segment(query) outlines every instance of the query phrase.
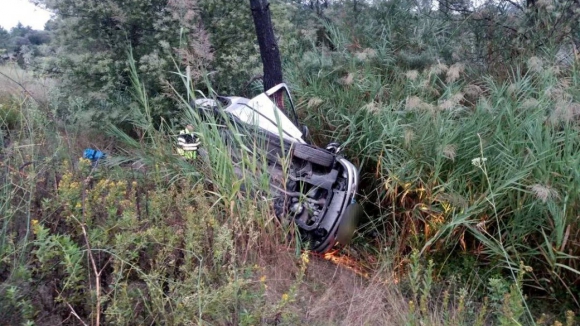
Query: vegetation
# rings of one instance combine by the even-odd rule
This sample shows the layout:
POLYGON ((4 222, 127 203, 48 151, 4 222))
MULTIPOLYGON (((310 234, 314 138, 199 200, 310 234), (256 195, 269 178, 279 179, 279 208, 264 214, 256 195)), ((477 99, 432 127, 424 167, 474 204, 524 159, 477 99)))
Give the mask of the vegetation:
POLYGON ((50 42, 50 37, 48 31, 33 30, 32 28, 23 26, 22 24, 19 24, 8 31, 1 27, 0 28, 0 64, 10 59, 15 59, 21 67, 25 67, 31 63, 32 58, 41 54, 41 49, 50 42))
MULTIPOLYGON (((364 182, 360 193, 367 214, 351 247, 321 258, 303 249, 293 236, 292 226, 279 225, 265 199, 242 192, 243 185, 254 183, 259 191, 268 185, 260 162, 250 155, 242 160, 249 173, 240 181, 234 175, 228 152, 212 123, 201 123, 188 104, 190 98, 221 93, 250 96, 261 89, 259 52, 252 26, 250 6, 247 1, 88 1, 48 0, 39 2, 57 14, 44 33, 48 42, 30 54, 29 65, 10 63, 0 66, 0 121, 2 133, 0 159, 0 322, 12 325, 239 324, 396 325, 575 325, 580 307, 579 225, 580 195, 580 56, 580 7, 576 2, 553 0, 487 2, 478 6, 468 1, 271 1, 270 9, 284 68, 284 76, 298 102, 299 114, 320 146, 336 138, 345 145, 346 155, 360 167, 364 182), (191 165, 175 155, 174 136, 184 123, 195 123, 208 153, 191 165), (109 158, 97 164, 80 157, 87 146, 104 150, 109 158)), ((0 30, 0 48, 9 50, 8 41, 22 26, 9 32, 0 30)))

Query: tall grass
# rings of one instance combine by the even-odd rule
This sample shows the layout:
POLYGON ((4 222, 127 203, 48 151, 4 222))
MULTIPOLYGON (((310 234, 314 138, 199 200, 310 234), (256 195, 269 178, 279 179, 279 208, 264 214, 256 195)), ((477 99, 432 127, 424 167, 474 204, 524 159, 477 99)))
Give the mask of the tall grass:
MULTIPOLYGON (((423 69, 407 70, 395 64, 386 64, 389 53, 395 53, 388 36, 369 43, 369 48, 351 49, 341 45, 338 52, 307 48, 309 61, 287 64, 288 78, 297 92, 301 107, 300 112, 320 136, 320 142, 338 139, 344 142, 349 157, 357 158, 362 168, 369 219, 360 232, 377 238, 380 248, 395 248, 402 260, 411 249, 419 249, 425 256, 438 257, 437 269, 444 274, 457 270, 457 258, 469 254, 476 258, 473 267, 480 266, 483 280, 499 272, 515 282, 522 261, 534 269, 523 282, 526 293, 541 293, 555 303, 567 302, 578 306, 577 293, 570 285, 579 282, 578 249, 572 244, 578 237, 577 213, 580 203, 580 180, 576 166, 580 159, 578 65, 567 69, 550 64, 549 58, 531 58, 512 68, 508 82, 500 82, 493 78, 470 75, 469 69, 460 63, 449 65, 437 63, 423 69), (380 53, 386 54, 362 57, 359 53, 380 53), (332 60, 332 65, 323 65, 324 60, 332 60)), ((354 39, 333 28, 335 45, 354 39)), ((469 275, 472 267, 463 267, 469 275)))
POLYGON ((2 281, 0 288, 0 319, 7 323, 24 323, 33 319, 34 313, 32 298, 33 290, 27 285, 32 276, 28 260, 34 236, 31 226, 38 213, 38 201, 43 197, 42 193, 52 184, 52 175, 49 167, 59 155, 59 151, 52 151, 59 146, 51 146, 55 140, 52 127, 39 108, 48 102, 48 94, 53 81, 34 78, 32 74, 15 66, 0 66, 0 179, 2 180, 0 204, 1 227, 0 232, 0 277, 2 281))

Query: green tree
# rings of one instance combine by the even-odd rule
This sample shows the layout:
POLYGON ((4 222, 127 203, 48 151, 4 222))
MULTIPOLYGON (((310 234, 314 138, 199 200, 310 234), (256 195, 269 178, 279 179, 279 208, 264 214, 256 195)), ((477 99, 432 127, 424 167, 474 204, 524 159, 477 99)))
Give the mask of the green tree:
POLYGON ((259 53, 252 23, 252 19, 247 0, 199 0, 200 16, 209 35, 213 53, 215 57, 211 69, 211 79, 215 87, 223 93, 240 94, 244 92, 244 85, 253 77, 259 74, 259 53))
POLYGON ((33 30, 30 26, 25 26, 21 23, 19 22, 16 26, 11 29, 10 33, 12 37, 25 37, 29 32, 33 30))
MULTIPOLYGON (((248 0, 198 0, 200 15, 210 39, 215 59, 212 63, 210 75, 215 88, 224 93, 251 96, 248 86, 250 82, 262 77, 262 66, 259 46, 257 40, 250 7, 248 0)), ((299 6, 291 2, 278 0, 271 0, 269 8, 273 27, 277 40, 282 60, 298 55, 296 49, 300 39, 300 29, 305 27, 298 24, 303 21, 296 19, 304 17, 303 13, 299 11, 299 6)))
POLYGON ((81 0, 42 0, 41 4, 55 13, 56 17, 51 25, 54 57, 44 65, 46 70, 58 72, 62 87, 62 98, 69 103, 61 114, 69 115, 76 106, 82 115, 74 115, 88 122, 101 123, 106 120, 115 121, 119 119, 127 112, 132 100, 128 95, 130 84, 128 70, 128 50, 132 48, 132 54, 138 65, 140 75, 150 95, 154 115, 170 116, 175 106, 169 97, 168 83, 177 79, 172 72, 176 70, 176 65, 188 66, 194 78, 200 77, 204 68, 212 58, 207 35, 201 26, 197 12, 195 0, 121 0, 103 1, 81 0))
POLYGON ((0 26, 0 54, 7 51, 10 45, 10 36, 9 32, 0 26))

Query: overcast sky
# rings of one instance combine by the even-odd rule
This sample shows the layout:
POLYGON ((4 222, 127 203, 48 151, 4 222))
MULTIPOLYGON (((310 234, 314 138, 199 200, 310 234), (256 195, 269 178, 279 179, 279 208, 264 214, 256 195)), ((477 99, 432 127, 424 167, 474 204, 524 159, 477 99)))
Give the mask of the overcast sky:
POLYGON ((0 26, 8 30, 15 26, 20 22, 25 26, 30 26, 34 29, 44 29, 44 25, 50 18, 50 13, 47 11, 37 7, 27 0, 0 0, 0 26))

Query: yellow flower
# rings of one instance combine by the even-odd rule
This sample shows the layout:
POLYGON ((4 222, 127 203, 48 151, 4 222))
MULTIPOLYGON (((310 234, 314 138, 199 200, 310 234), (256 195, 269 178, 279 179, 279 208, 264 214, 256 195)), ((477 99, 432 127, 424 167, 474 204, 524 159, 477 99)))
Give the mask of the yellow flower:
POLYGON ((37 219, 33 219, 32 221, 31 219, 31 227, 34 234, 36 235, 38 231, 38 227, 39 221, 37 219))
POLYGON ((288 301, 289 297, 290 296, 286 293, 285 292, 282 296, 282 301, 288 301))
POLYGON ((309 255, 307 251, 306 251, 301 254, 301 259, 303 263, 304 264, 308 264, 309 262, 309 255))
POLYGON ((262 276, 260 279, 260 283, 261 281, 262 283, 266 281, 266 276, 262 276))

